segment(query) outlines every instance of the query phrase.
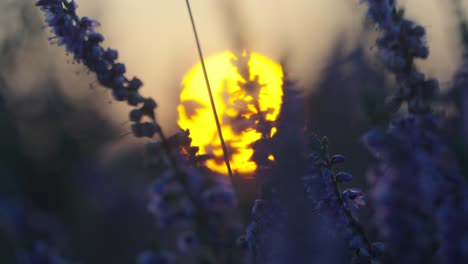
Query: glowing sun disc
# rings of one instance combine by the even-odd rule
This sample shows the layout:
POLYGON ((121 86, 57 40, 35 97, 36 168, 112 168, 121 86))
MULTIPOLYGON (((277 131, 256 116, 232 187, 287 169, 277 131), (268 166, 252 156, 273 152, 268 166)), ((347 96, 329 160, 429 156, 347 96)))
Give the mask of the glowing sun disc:
MULTIPOLYGON (((250 160, 254 150, 249 146, 263 136, 253 128, 254 124, 248 122, 254 114, 263 113, 263 118, 268 121, 275 121, 280 111, 282 100, 282 82, 283 74, 282 67, 277 63, 257 53, 244 54, 238 58, 232 52, 228 51, 206 58, 205 62, 224 138, 229 151, 231 165, 235 173, 246 175, 251 175, 257 166, 254 162, 250 160), (250 83, 257 83, 255 94, 249 93, 246 89, 250 83), (245 60, 245 67, 238 66, 245 60)), ((214 171, 226 175, 227 171, 223 159, 223 154, 217 131, 201 64, 197 63, 185 76, 182 82, 182 90, 180 96, 180 103, 178 107, 178 125, 183 129, 189 129, 193 145, 200 148, 200 154, 213 154, 216 158, 208 161, 206 165, 214 171)), ((272 129, 271 134, 275 133, 276 129, 272 129)))

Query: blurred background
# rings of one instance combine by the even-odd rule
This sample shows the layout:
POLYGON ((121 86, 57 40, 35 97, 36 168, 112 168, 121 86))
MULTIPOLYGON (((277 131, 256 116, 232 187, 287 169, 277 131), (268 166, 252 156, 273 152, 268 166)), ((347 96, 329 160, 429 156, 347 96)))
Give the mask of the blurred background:
MULTIPOLYGON (((0 263, 14 263, 15 245, 11 243, 12 230, 23 218, 34 231, 25 236, 43 237, 56 242, 64 254, 83 263, 133 263, 138 252, 158 239, 158 231, 151 216, 146 212, 147 189, 151 180, 141 164, 145 139, 136 139, 129 135, 128 106, 114 102, 110 93, 98 86, 94 76, 82 66, 73 63, 62 47, 48 44, 50 35, 43 21, 43 15, 31 0, 1 0, 0 5, 0 227, 0 263)), ((360 187, 366 189, 365 174, 372 161, 358 140, 371 125, 380 124, 387 119, 381 106, 393 83, 376 59, 374 49, 375 29, 364 21, 364 9, 358 0, 267 0, 191 0, 192 6, 205 55, 210 56, 227 50, 246 49, 260 53, 287 66, 285 70, 303 92, 308 126, 317 134, 329 136, 333 152, 340 152, 348 157, 347 170, 357 177, 360 187)), ((143 93, 156 99, 160 106, 157 111, 158 118, 168 135, 177 131, 177 105, 183 77, 198 61, 195 43, 184 1, 168 1, 78 0, 78 15, 95 18, 102 24, 99 30, 106 38, 104 46, 119 50, 119 60, 126 64, 129 76, 136 75, 144 81, 143 93)), ((426 0, 400 0, 409 18, 413 18, 426 28, 431 52, 429 59, 419 64, 424 71, 440 80, 442 89, 449 86, 452 77, 462 62, 462 47, 455 8, 450 1, 426 0)), ((250 207, 255 194, 246 191, 241 204, 250 207)), ((255 190, 254 184, 246 180, 240 189, 255 190)), ((468 12, 468 1, 462 1, 464 10, 468 12)))

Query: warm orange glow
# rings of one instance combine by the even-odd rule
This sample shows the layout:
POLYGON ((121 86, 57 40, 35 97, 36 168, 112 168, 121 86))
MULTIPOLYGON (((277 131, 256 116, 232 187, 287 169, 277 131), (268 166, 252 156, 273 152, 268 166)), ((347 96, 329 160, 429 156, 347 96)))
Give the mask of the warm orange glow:
MULTIPOLYGON (((238 59, 232 52, 226 52, 204 59, 207 69, 214 98, 221 124, 223 135, 229 150, 231 166, 234 172, 243 175, 250 175, 256 168, 256 164, 250 160, 253 151, 249 145, 263 136, 253 128, 258 122, 253 117, 260 112, 264 113, 263 119, 274 122, 279 114, 282 102, 282 84, 283 72, 281 66, 268 58, 257 53, 249 53, 250 57, 244 53, 242 57, 238 59)), ((227 170, 223 161, 223 154, 216 127, 203 74, 201 63, 197 63, 185 76, 182 83, 183 89, 180 95, 180 103, 178 107, 178 123, 181 128, 190 130, 193 146, 199 146, 201 154, 213 154, 216 158, 205 163, 210 169, 223 174, 227 174, 227 170)), ((270 135, 276 134, 276 128, 272 128, 270 135)))

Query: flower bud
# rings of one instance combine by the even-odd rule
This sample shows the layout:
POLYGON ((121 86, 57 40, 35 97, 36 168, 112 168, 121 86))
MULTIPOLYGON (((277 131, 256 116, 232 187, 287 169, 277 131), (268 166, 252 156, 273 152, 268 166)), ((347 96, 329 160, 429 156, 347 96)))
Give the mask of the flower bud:
POLYGON ((336 181, 341 183, 345 182, 349 182, 352 181, 352 175, 348 173, 344 172, 341 172, 336 175, 336 181))
POLYGON ((345 161, 345 157, 346 156, 342 155, 337 154, 339 155, 334 155, 331 159, 330 161, 332 165, 340 163, 342 163, 345 161))

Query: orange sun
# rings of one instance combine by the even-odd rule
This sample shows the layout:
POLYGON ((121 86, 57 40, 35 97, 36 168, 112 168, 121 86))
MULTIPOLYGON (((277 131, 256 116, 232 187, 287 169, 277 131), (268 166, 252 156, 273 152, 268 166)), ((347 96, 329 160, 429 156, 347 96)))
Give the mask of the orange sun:
MULTIPOLYGON (((253 150, 250 145, 262 137, 262 133, 258 132, 255 128, 259 123, 259 118, 268 121, 275 121, 280 111, 282 100, 282 82, 283 74, 282 67, 277 63, 257 53, 245 53, 238 57, 231 52, 228 51, 206 58, 205 62, 224 138, 229 152, 231 165, 234 172, 243 175, 249 176, 256 168, 256 163, 250 160, 253 150)), ((212 170, 222 174, 228 174, 224 163, 222 150, 208 95, 201 63, 197 63, 185 76, 182 82, 183 89, 180 95, 180 103, 178 107, 178 125, 183 129, 189 129, 193 145, 200 147, 200 154, 213 154, 215 158, 207 161, 206 165, 212 170)), ((272 127, 269 137, 276 133, 276 128, 272 127)))

